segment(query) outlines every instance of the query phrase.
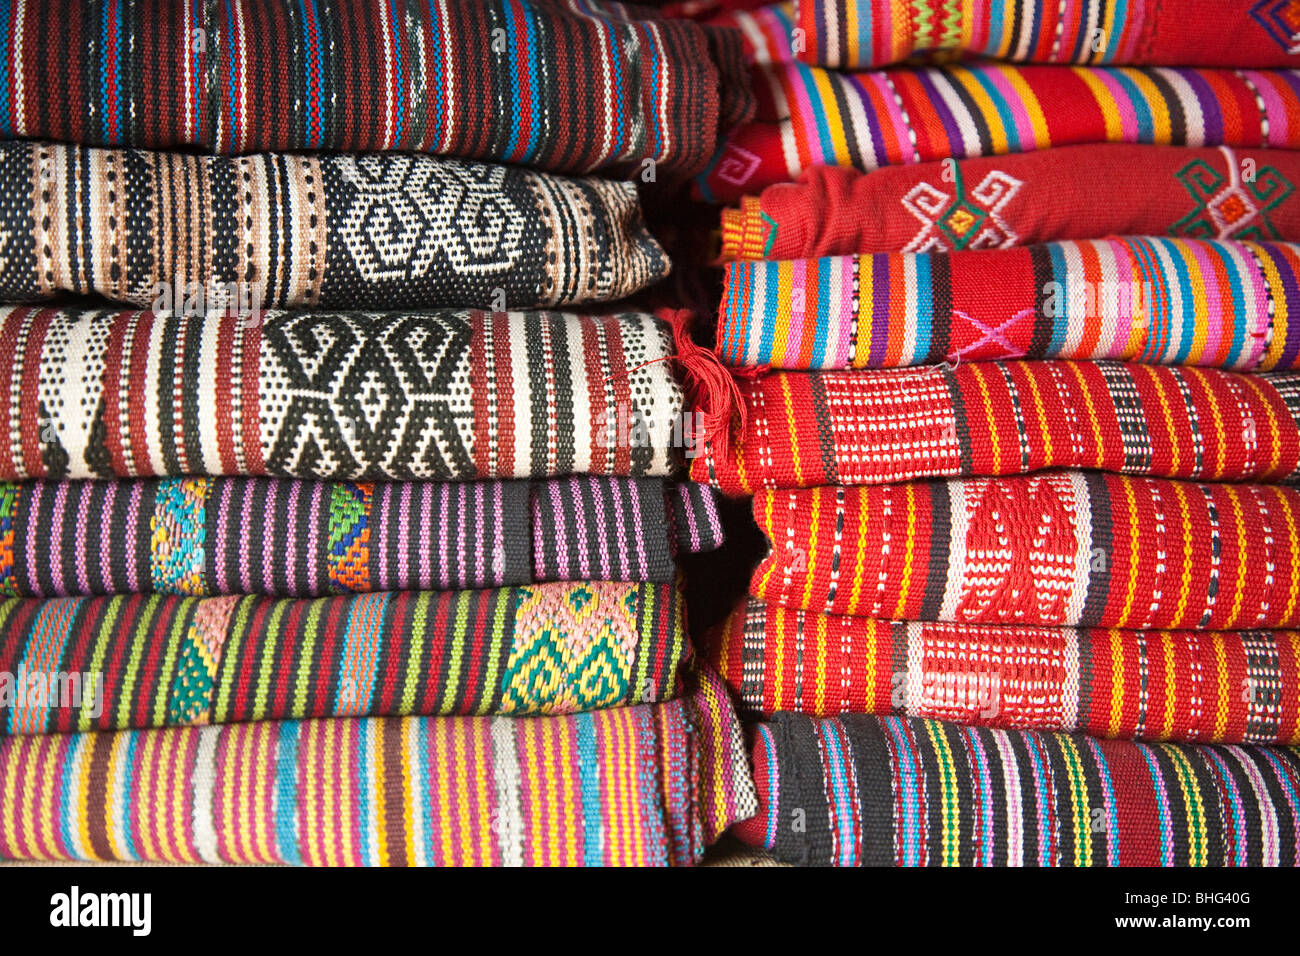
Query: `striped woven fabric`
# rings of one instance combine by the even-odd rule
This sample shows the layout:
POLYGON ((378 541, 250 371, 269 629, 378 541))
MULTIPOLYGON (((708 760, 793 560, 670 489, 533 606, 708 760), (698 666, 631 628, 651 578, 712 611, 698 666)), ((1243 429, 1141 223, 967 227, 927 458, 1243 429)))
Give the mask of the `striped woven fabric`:
POLYGON ((711 25, 722 28, 733 28, 739 31, 743 41, 743 57, 748 64, 789 63, 795 59, 792 47, 793 31, 797 18, 796 3, 792 0, 746 9, 731 10, 715 16, 707 21, 711 25))
POLYGON ((451 3, 417 0, 395 7, 387 0, 305 4, 288 0, 142 0, 125 6, 112 0, 15 0, 0 8, 0 84, 9 94, 0 99, 0 137, 50 139, 86 144, 169 148, 192 144, 223 154, 270 150, 416 151, 499 161, 559 171, 687 176, 701 170, 715 149, 718 131, 752 112, 752 97, 740 77, 741 45, 738 35, 611 2, 594 7, 561 0, 491 0, 451 3))
POLYGON ((579 715, 532 717, 423 717, 268 722, 144 731, 0 739, 0 858, 329 865, 681 865, 694 863, 730 824, 755 813, 756 801, 738 724, 716 676, 702 674, 688 697, 667 703, 619 708, 579 715))
POLYGON ((1061 240, 1097 239, 1112 236, 1175 235, 1189 238, 1300 241, 1300 152, 1289 150, 1244 150, 1116 144, 1065 146, 1037 152, 892 166, 865 173, 844 167, 812 167, 800 175, 799 182, 776 184, 721 212, 723 259, 793 259, 873 253, 997 249, 1061 240))
POLYGON ((583 582, 450 592, 385 592, 300 600, 235 595, 218 597, 126 596, 0 600, 0 734, 33 734, 337 716, 569 713, 672 698, 680 689, 677 671, 689 652, 678 585, 583 582))
POLYGON ((480 588, 569 580, 671 582, 676 553, 712 550, 721 545, 722 531, 712 490, 700 485, 666 486, 663 480, 583 476, 538 482, 362 483, 231 477, 0 483, 0 594, 34 597, 136 593, 192 595, 255 594, 307 597, 346 592, 480 588))
POLYGON ((806 63, 842 68, 880 67, 921 54, 960 54, 1026 62, 1090 64, 1143 64, 1189 66, 1266 67, 1300 65, 1300 25, 1294 6, 1283 0, 1177 0, 1176 4, 1153 0, 843 0, 799 0, 798 27, 805 36, 799 58, 806 63))
POLYGON ((717 330, 720 357, 731 365, 821 369, 910 366, 935 362, 1022 358, 1116 359, 1151 364, 1197 365, 1250 371, 1296 368, 1300 363, 1300 245, 1154 237, 1058 242, 1015 249, 862 255, 785 261, 737 262, 728 265, 717 330))
MULTIPOLYGON (((704 197, 729 202, 773 184, 793 180, 813 165, 845 166, 863 170, 943 159, 1016 153, 1073 144, 1134 143, 1162 145, 1300 148, 1300 77, 1293 71, 1033 66, 981 64, 839 73, 800 64, 755 67, 755 91, 760 102, 755 120, 734 130, 697 184, 704 197)), ((1097 183, 1097 201, 1111 202, 1114 194, 1097 183)))
POLYGON ((225 298, 262 307, 393 308, 452 306, 492 309, 548 307, 623 298, 668 274, 669 260, 643 226, 635 185, 595 178, 571 179, 522 169, 407 154, 321 155, 262 154, 237 158, 9 142, 0 144, 0 299, 11 302, 44 299, 66 292, 99 294, 112 300, 157 309, 210 308, 225 298))
POLYGON ((1082 731, 1098 737, 1221 743, 1300 744, 1300 631, 1238 631, 1085 629, 923 622, 903 623, 784 609, 750 598, 702 643, 701 656, 720 672, 744 708, 763 715, 786 710, 820 716, 854 713, 929 717, 985 726, 1055 731, 1082 731))
POLYGON ((975 728, 923 718, 852 716, 822 720, 781 713, 757 729, 754 752, 760 813, 733 831, 749 843, 770 848, 779 860, 809 865, 1086 866, 1295 866, 1300 860, 1300 753, 1297 749, 1096 740, 1086 736, 975 728))
POLYGON ((743 429, 733 424, 731 441, 709 441, 691 464, 694 480, 711 483, 730 496, 752 494, 760 489, 871 484, 939 476, 999 476, 1055 468, 1080 468, 1172 478, 1269 483, 1300 480, 1300 373, 1248 375, 1212 369, 1040 360, 882 371, 780 372, 737 381, 746 417, 743 429))
POLYGON ((342 479, 453 480, 572 474, 668 475, 675 463, 674 434, 681 432, 682 392, 673 375, 673 331, 668 322, 646 314, 591 316, 546 312, 325 313, 316 311, 174 315, 69 307, 65 309, 0 308, 0 419, 9 422, 8 438, 0 448, 0 480, 220 474, 342 479))
POLYGON ((771 550, 752 576, 751 593, 780 606, 885 619, 1139 628, 1300 628, 1300 489, 1274 485, 1201 484, 1098 473, 1067 472, 997 478, 758 492, 752 505, 755 520, 771 542, 771 550))

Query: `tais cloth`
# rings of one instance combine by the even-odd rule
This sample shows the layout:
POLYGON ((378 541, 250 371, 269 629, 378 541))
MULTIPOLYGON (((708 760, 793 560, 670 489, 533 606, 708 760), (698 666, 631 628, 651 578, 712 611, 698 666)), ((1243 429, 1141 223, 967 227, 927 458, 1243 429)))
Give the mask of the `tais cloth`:
POLYGON ((1074 468, 1207 481, 1291 482, 1300 479, 1300 372, 1248 375, 1213 369, 1039 360, 971 363, 920 369, 780 372, 737 380, 746 422, 733 422, 730 441, 710 440, 691 464, 692 476, 736 497, 767 489, 886 483, 925 477, 1010 475, 1054 468, 1074 468))
POLYGON ((878 67, 925 55, 985 57, 1022 62, 1069 64, 1144 64, 1172 66, 1269 67, 1300 65, 1300 17, 1290 0, 1178 0, 1174 3, 1157 0, 799 0, 797 28, 804 34, 798 57, 806 63, 843 69, 878 67))
POLYGON ((8 439, 0 444, 0 480, 191 475, 264 475, 329 479, 462 480, 478 478, 541 477, 579 473, 664 476, 674 468, 682 398, 674 367, 673 334, 669 323, 647 314, 581 315, 552 312, 339 313, 312 311, 185 315, 72 307, 62 309, 19 307, 0 309, 0 419, 9 423, 8 439))
POLYGON ((722 212, 722 259, 792 259, 859 254, 1008 248, 1045 242, 1125 236, 1165 235, 1204 239, 1300 242, 1300 151, 1099 144, 1060 147, 1044 151, 886 167, 865 174, 851 168, 820 166, 804 170, 798 182, 773 185, 722 212))
POLYGON ((771 849, 779 860, 808 865, 1021 866, 1295 866, 1300 860, 1300 753, 1297 749, 1098 740, 1083 735, 977 728, 922 718, 853 716, 820 720, 782 713, 757 729, 753 752, 761 812, 732 831, 747 842, 771 849))
MULTIPOLYGON (((771 184, 795 180, 805 169, 820 165, 849 167, 864 171, 936 160, 1026 152, 1071 144, 1130 143, 1159 145, 1300 148, 1300 75, 1292 70, 1027 66, 981 63, 840 73, 799 64, 757 66, 752 69, 759 106, 755 120, 733 130, 697 183, 704 197, 731 203, 744 193, 757 193, 771 184)), ((1125 203, 1125 188, 1111 176, 1109 201, 1125 203)))
POLYGON ((1098 737, 1223 743, 1300 744, 1300 632, 1086 629, 934 622, 894 622, 783 609, 751 598, 703 642, 700 655, 721 673, 745 709, 760 713, 790 710, 818 716, 857 713, 930 717, 994 727, 1085 732, 1098 737))
POLYGON ((596 178, 566 178, 523 169, 410 154, 320 155, 260 154, 235 158, 10 142, 0 144, 0 300, 36 301, 65 293, 94 294, 135 306, 181 309, 187 301, 209 305, 207 297, 231 290, 262 307, 387 308, 441 307, 536 308, 623 298, 668 275, 669 259, 644 227, 635 185, 596 178))
POLYGON ((309 597, 348 592, 482 588, 565 580, 672 581, 676 554, 711 550, 721 545, 722 531, 712 490, 698 484, 666 485, 663 480, 582 476, 536 482, 334 482, 238 477, 205 477, 95 481, 0 483, 0 594, 30 597, 138 593, 191 595, 250 594, 309 597))
POLYGON ((753 516, 772 547, 752 576, 751 593, 785 607, 886 619, 1110 627, 1247 629, 1300 627, 1300 489, 1280 485, 1202 484, 1090 472, 1067 472, 884 485, 757 492, 753 504, 753 516))
POLYGON ((601 170, 628 177, 652 170, 658 180, 689 176, 702 168, 715 150, 718 133, 752 113, 752 96, 744 81, 740 38, 732 33, 613 2, 592 7, 563 0, 483 0, 479 2, 416 0, 395 7, 386 0, 302 4, 291 0, 144 0, 124 6, 112 0, 18 0, 0 9, 0 81, 9 93, 0 100, 0 136, 10 139, 49 139, 82 144, 166 148, 197 146, 222 155, 281 150, 426 152, 580 173, 601 170))
POLYGON ((1013 249, 875 254, 781 261, 735 262, 727 266, 717 330, 720 357, 730 365, 823 369, 909 366, 939 362, 1023 358, 1114 359, 1151 364, 1194 365, 1250 371, 1296 368, 1300 363, 1300 245, 1149 237, 1056 242, 1013 249))
POLYGON ((302 600, 236 595, 206 598, 131 595, 0 601, 0 673, 13 678, 8 694, 0 677, 0 734, 34 734, 337 716, 569 713, 672 698, 679 691, 678 668, 690 654, 678 585, 584 582, 445 592, 382 592, 302 600), (71 684, 52 685, 56 676, 81 675, 82 693, 77 701, 71 684), (102 699, 91 684, 102 679, 102 699))
POLYGON ((743 43, 743 58, 746 63, 788 63, 796 59, 792 48, 793 33, 798 17, 795 0, 783 0, 783 2, 725 11, 707 20, 711 26, 738 29, 743 43))
POLYGON ((683 699, 580 715, 527 717, 420 717, 282 721, 159 730, 0 739, 0 858, 329 865, 689 865, 736 820, 752 816, 758 807, 737 720, 716 677, 701 674, 699 686, 683 699))

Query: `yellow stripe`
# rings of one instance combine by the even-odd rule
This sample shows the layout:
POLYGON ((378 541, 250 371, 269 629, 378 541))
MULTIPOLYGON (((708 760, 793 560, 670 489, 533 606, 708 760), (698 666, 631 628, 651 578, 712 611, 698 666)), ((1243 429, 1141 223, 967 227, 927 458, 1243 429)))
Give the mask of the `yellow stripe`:
POLYGON ((1014 90, 1026 112, 1033 132, 1035 144, 1038 148, 1046 148, 1051 146, 1050 130, 1042 108, 1032 88, 1025 80, 1021 68, 999 65, 995 65, 991 67, 1000 73, 1006 84, 1014 90))
MULTIPOLYGON (((793 344, 791 340, 791 318, 793 311, 793 263, 785 261, 776 263, 777 279, 777 299, 774 310, 773 358, 771 363, 779 368, 789 367, 793 344)), ((804 316, 806 321, 810 313, 805 301, 804 316)))
POLYGON ((784 375, 777 377, 780 383, 782 395, 782 402, 786 417, 790 442, 791 457, 794 468, 796 486, 801 487, 805 484, 802 461, 799 453, 798 438, 801 431, 796 420, 792 405, 792 398, 789 387, 790 376, 784 375))
POLYGON ((817 98, 824 108, 825 123, 823 128, 825 135, 829 136, 835 158, 833 165, 846 166, 853 164, 849 150, 842 117, 838 108, 835 93, 831 83, 831 71, 821 70, 813 70, 809 72, 817 89, 817 98))
POLYGON ((903 618, 912 578, 916 540, 916 505, 914 485, 910 482, 903 485, 907 514, 907 525, 902 575, 899 591, 899 598, 893 616, 896 620, 903 618))
POLYGON ((974 103, 988 130, 992 147, 991 152, 1000 155, 1009 152, 1009 143, 1006 129, 1000 118, 1000 113, 989 94, 970 69, 953 64, 949 69, 949 79, 961 85, 974 103))
MULTIPOLYGON (((1135 597, 1138 563, 1140 559, 1138 522, 1131 523, 1129 536, 1130 552, 1128 558, 1128 571, 1125 601, 1116 624, 1121 627, 1129 624, 1135 597)), ((1123 483, 1126 502, 1130 512, 1136 514, 1136 504, 1131 481, 1123 483)))
POLYGON ((816 661, 814 677, 814 699, 815 713, 827 713, 826 698, 828 670, 826 657, 828 640, 827 627, 829 615, 819 614, 814 616, 815 624, 815 641, 816 661))
POLYGON ((1191 626, 1192 622, 1187 620, 1187 607, 1190 594, 1190 579, 1195 563, 1195 556, 1191 534, 1191 523, 1187 495, 1181 482, 1170 482, 1179 510, 1182 529, 1182 571, 1178 599, 1173 619, 1168 626, 1175 627, 1191 626))
POLYGON ((1088 88, 1092 94, 1095 102, 1102 115, 1105 128, 1104 140, 1110 142, 1119 142, 1122 136, 1122 123, 1118 108, 1110 92, 1092 69, 1075 66, 1069 67, 1088 88))
POLYGON ((855 551, 854 571, 847 612, 850 616, 858 612, 862 596, 862 586, 865 574, 867 555, 867 527, 869 515, 869 489, 864 487, 851 489, 849 493, 858 495, 858 510, 857 545, 855 551))
POLYGON ((811 519, 808 527, 806 552, 803 563, 805 567, 804 576, 803 596, 801 606, 806 607, 811 607, 811 591, 817 568, 818 540, 818 533, 822 507, 823 487, 814 488, 811 498, 811 519))
POLYGON ((1245 537, 1244 520, 1239 489, 1229 485, 1223 485, 1223 491, 1230 500, 1236 527, 1236 542, 1238 550, 1236 579, 1232 605, 1228 618, 1222 627, 1226 629, 1236 629, 1242 609, 1245 578, 1247 572, 1246 563, 1242 558, 1247 546, 1245 537))
POLYGON ((1218 641, 1213 643, 1214 649, 1214 661, 1216 665, 1216 676, 1217 702, 1214 731, 1212 739, 1217 741, 1224 738, 1228 716, 1228 707, 1229 695, 1235 692, 1228 682, 1228 670, 1223 641, 1218 641))
POLYGON ((1288 591, 1286 609, 1280 623, 1285 627, 1292 627, 1296 624, 1295 613, 1297 599, 1300 594, 1300 574, 1296 566, 1300 558, 1300 531, 1297 527, 1296 515, 1291 506, 1290 491, 1276 486, 1265 486, 1265 490, 1272 493, 1284 513, 1282 517, 1288 537, 1289 549, 1288 553, 1291 563, 1290 572, 1285 576, 1288 583, 1288 591))
POLYGON ((1110 723, 1106 737, 1115 738, 1121 735, 1123 713, 1122 706, 1125 696, 1125 686, 1126 682, 1125 663, 1120 633, 1112 627, 1105 632, 1106 638, 1110 642, 1112 665, 1112 687, 1110 723))
POLYGON ((1153 142, 1158 145, 1171 145, 1173 141, 1170 114, 1167 102, 1157 86, 1142 71, 1129 67, 1116 69, 1136 86, 1149 107, 1148 113, 1152 118, 1152 130, 1153 142))
POLYGON ((982 364, 976 363, 971 365, 972 373, 975 378, 984 406, 983 410, 989 426, 990 448, 993 460, 991 474, 996 475, 1002 474, 1001 463, 1000 447, 996 422, 994 418, 990 396, 982 364))

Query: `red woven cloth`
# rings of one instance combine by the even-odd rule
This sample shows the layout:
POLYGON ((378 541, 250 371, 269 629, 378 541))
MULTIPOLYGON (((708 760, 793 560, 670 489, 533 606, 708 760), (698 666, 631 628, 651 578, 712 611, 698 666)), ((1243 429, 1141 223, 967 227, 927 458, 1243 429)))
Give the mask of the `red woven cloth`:
POLYGON ((869 484, 936 476, 994 476, 1057 468, 1078 468, 1213 481, 1293 481, 1300 475, 1300 373, 1243 374, 1207 369, 1041 360, 980 363, 890 371, 782 372, 738 380, 745 426, 734 420, 729 441, 709 440, 691 464, 692 477, 734 496, 752 494, 760 489, 869 484))
POLYGON ((817 166, 803 172, 797 183, 776 184, 722 212, 722 259, 791 259, 871 253, 1003 248, 1066 239, 1082 240, 1117 235, 1172 235, 1199 238, 1300 241, 1300 151, 1095 144, 1063 147, 1036 152, 888 167, 865 174, 849 168, 817 166))
MULTIPOLYGON (((708 169, 695 180, 701 196, 727 203, 776 183, 794 181, 804 170, 823 165, 867 170, 943 159, 1020 153, 1078 144, 1125 143, 1199 147, 1211 146, 1300 148, 1300 75, 1293 70, 1196 69, 1190 68, 1017 66, 984 62, 921 68, 897 67, 843 74, 799 63, 754 66, 753 89, 758 102, 755 118, 728 133, 708 169)), ((1113 176, 1099 186, 1116 187, 1113 176)))
POLYGON ((891 619, 997 624, 1072 625, 1147 628, 1294 628, 1300 626, 1300 489, 1275 485, 1203 484, 1091 472, 1049 472, 1036 475, 758 492, 753 501, 753 517, 772 547, 753 574, 751 592, 774 605, 831 613, 891 619))
POLYGON ((719 672, 747 710, 765 713, 792 711, 818 716, 841 714, 903 714, 1005 728, 1080 731, 1099 737, 1230 743, 1289 744, 1300 742, 1300 631, 1152 631, 1001 626, 927 622, 897 623, 782 609, 751 599, 702 642, 700 653, 719 672))

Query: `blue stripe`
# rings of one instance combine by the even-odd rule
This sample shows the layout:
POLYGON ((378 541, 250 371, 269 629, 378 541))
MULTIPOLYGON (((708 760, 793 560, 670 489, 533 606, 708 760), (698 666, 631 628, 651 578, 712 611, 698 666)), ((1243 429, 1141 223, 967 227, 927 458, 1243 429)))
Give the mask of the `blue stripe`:
MULTIPOLYGON (((923 362, 931 351, 933 327, 935 320, 933 290, 932 261, 928 254, 908 254, 917 266, 915 270, 917 286, 918 318, 916 325, 916 361, 923 362)), ((881 255, 877 265, 884 262, 887 256, 881 255)), ((874 301, 871 308, 874 314, 874 301)))
MULTIPOLYGON (((9 95, 11 58, 7 56, 0 56, 0 136, 7 138, 14 136, 15 123, 9 95)), ((6 50, 13 51, 16 45, 10 31, 12 10, 10 0, 0 0, 0 45, 6 50)))
POLYGON ((277 727, 275 787, 275 831, 278 857, 287 864, 302 864, 296 833, 296 823, 298 803, 297 778, 301 725, 300 721, 283 721, 277 727))
MULTIPOLYGON (((1051 336, 1047 354, 1055 356, 1064 353, 1069 327, 1069 305, 1070 299, 1069 272, 1064 253, 1064 247, 1059 243, 1047 243, 1045 247, 1050 257, 1052 272, 1051 281, 1059 292, 1055 304, 1060 314, 1046 317, 1050 320, 1051 336)), ((1035 290, 1037 294, 1045 297, 1047 293, 1041 290, 1035 290)))
POLYGON ((603 866, 604 825, 597 768, 598 764, 597 744, 592 713, 574 714, 577 736, 577 751, 582 797, 582 809, 584 825, 584 866, 603 866))

